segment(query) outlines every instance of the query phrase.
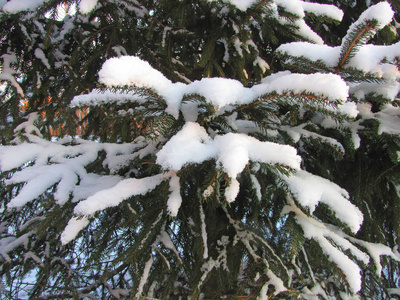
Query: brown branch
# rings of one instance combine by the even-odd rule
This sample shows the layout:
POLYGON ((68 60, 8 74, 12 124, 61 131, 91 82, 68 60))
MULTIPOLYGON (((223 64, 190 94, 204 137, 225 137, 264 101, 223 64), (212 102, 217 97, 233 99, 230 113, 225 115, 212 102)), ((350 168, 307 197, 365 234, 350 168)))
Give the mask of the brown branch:
POLYGON ((338 73, 342 70, 341 69, 347 60, 352 50, 358 42, 362 35, 363 35, 372 28, 373 28, 373 24, 371 22, 367 22, 367 26, 361 31, 356 36, 351 43, 342 60, 341 60, 339 64, 336 68, 336 73, 338 73))

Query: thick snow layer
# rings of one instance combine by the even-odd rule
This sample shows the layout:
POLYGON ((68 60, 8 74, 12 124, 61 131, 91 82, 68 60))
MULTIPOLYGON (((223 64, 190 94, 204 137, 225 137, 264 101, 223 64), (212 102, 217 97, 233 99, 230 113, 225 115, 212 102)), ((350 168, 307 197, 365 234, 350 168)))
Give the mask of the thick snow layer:
MULTIPOLYGON (((384 61, 394 61, 396 57, 400 57, 400 42, 397 43, 389 46, 372 45, 368 44, 360 47, 355 55, 349 59, 345 66, 346 67, 351 67, 365 72, 369 72, 384 78, 400 78, 400 73, 394 65, 382 62, 384 61)), ((334 67, 338 66, 341 47, 340 46, 332 47, 325 45, 317 45, 305 42, 295 42, 282 45, 277 49, 278 52, 285 53, 292 56, 299 57, 305 57, 314 61, 321 61, 330 67, 334 67)))
POLYGON ((204 128, 197 123, 192 122, 188 122, 176 135, 171 138, 157 154, 157 163, 167 170, 179 171, 185 164, 192 163, 200 163, 211 158, 215 158, 217 162, 230 177, 235 178, 244 168, 250 160, 273 164, 282 164, 298 170, 301 158, 296 154, 296 149, 289 146, 268 142, 261 142, 252 137, 242 134, 229 133, 225 135, 219 135, 212 139, 209 137, 204 128))
POLYGON ((275 0, 275 2, 278 6, 282 7, 288 12, 292 14, 296 15, 300 18, 304 18, 305 16, 304 10, 302 5, 302 1, 298 0, 275 0))
POLYGON ((213 139, 207 134, 206 130, 197 123, 191 122, 187 122, 181 130, 167 142, 164 146, 157 154, 157 158, 156 163, 161 165, 166 170, 178 171, 187 164, 192 163, 201 163, 210 159, 215 159, 224 172, 232 179, 230 184, 225 192, 225 195, 228 202, 234 201, 239 191, 239 183, 236 179, 237 175, 242 172, 250 160, 271 164, 278 164, 287 166, 294 169, 299 169, 301 159, 297 154, 296 150, 290 146, 267 142, 262 142, 252 137, 242 134, 230 133, 223 135, 218 135, 213 139))
POLYGON ((339 219, 348 225, 353 232, 357 232, 359 229, 363 221, 363 216, 360 210, 348 200, 349 195, 346 190, 343 189, 334 183, 326 179, 311 174, 303 170, 301 170, 288 177, 283 175, 283 177, 292 192, 301 205, 309 208, 312 213, 320 202, 326 204, 335 214, 339 219))
POLYGON ((42 149, 39 145, 33 144, 29 144, 25 143, 18 146, 18 155, 15 155, 16 150, 15 146, 2 146, 0 149, 0 171, 9 171, 13 169, 21 166, 25 163, 30 161, 36 158, 40 153, 42 149))
POLYGON ((363 71, 372 73, 377 76, 390 80, 392 78, 396 80, 400 78, 400 72, 396 66, 392 64, 382 62, 387 61, 391 62, 395 61, 396 57, 400 57, 400 41, 399 43, 389 46, 366 45, 360 48, 356 55, 350 59, 346 66, 356 68, 363 71))
POLYGON ((338 21, 342 21, 343 17, 344 14, 342 10, 337 7, 333 5, 316 3, 301 1, 302 8, 308 13, 312 13, 316 15, 326 16, 333 19, 338 21))
POLYGON ((286 18, 278 16, 280 14, 277 12, 275 13, 278 17, 278 20, 283 24, 291 24, 297 27, 297 33, 307 40, 322 45, 324 42, 321 37, 310 28, 304 19, 306 12, 311 13, 317 15, 323 15, 332 19, 339 21, 341 21, 343 17, 343 12, 339 9, 333 5, 321 4, 301 1, 299 0, 275 0, 276 5, 283 8, 288 12, 297 16, 299 18, 293 21, 286 18))
POLYGON ((329 74, 316 73, 312 74, 292 74, 278 77, 271 81, 262 81, 262 84, 256 85, 252 88, 258 95, 260 95, 274 91, 280 94, 288 92, 292 92, 296 94, 307 93, 312 93, 328 100, 333 101, 338 100, 343 102, 347 100, 349 87, 345 83, 337 74, 329 74))
POLYGON ((253 94, 250 89, 245 88, 239 81, 233 79, 221 78, 204 78, 199 81, 195 81, 185 87, 185 94, 199 94, 207 99, 207 101, 215 105, 215 106, 222 107, 231 104, 237 104, 246 102, 250 102, 256 95, 253 94))
POLYGON ((176 217, 182 202, 182 198, 180 192, 180 184, 179 177, 177 176, 172 176, 169 182, 169 190, 171 193, 169 196, 167 204, 167 208, 169 213, 172 217, 176 217))
POLYGON ((197 123, 192 122, 188 122, 176 135, 171 138, 157 154, 157 158, 156 162, 162 166, 163 168, 175 171, 179 171, 186 163, 200 163, 213 157, 216 156, 216 149, 208 145, 207 141, 210 142, 211 138, 207 134, 206 130, 197 123))
POLYGON ((391 7, 389 3, 384 1, 370 7, 362 13, 358 20, 351 25, 347 32, 347 35, 343 39, 345 42, 349 34, 355 30, 355 28, 368 21, 376 20, 377 22, 375 29, 378 30, 384 27, 389 24, 393 20, 394 12, 391 7))
POLYGON ((77 215, 93 215, 95 212, 103 210, 107 208, 116 206, 124 200, 130 197, 138 195, 143 195, 154 189, 164 180, 168 178, 171 174, 160 174, 140 179, 131 178, 122 180, 112 188, 100 191, 77 204, 74 209, 74 213, 77 215))
POLYGON ((307 42, 293 42, 291 43, 284 44, 278 47, 277 52, 288 54, 288 55, 298 57, 305 57, 313 61, 320 61, 324 62, 327 66, 334 67, 339 63, 340 47, 333 47, 326 45, 318 45, 307 42))
POLYGON ((98 0, 81 0, 79 3, 79 10, 82 14, 86 14, 90 12, 94 9, 97 4, 98 0))
MULTIPOLYGON (((268 77, 260 83, 250 88, 244 87, 239 81, 225 78, 207 78, 187 84, 179 83, 173 83, 158 71, 154 69, 146 62, 136 57, 124 56, 113 58, 105 62, 99 73, 99 81, 110 87, 132 85, 142 88, 148 88, 153 90, 164 99, 167 105, 166 111, 177 118, 182 107, 181 102, 185 95, 198 94, 215 107, 220 114, 231 105, 239 105, 251 103, 266 94, 274 92, 287 95, 293 94, 312 93, 322 98, 326 98, 330 101, 340 101, 345 102, 348 96, 348 86, 338 75, 317 73, 308 75, 300 74, 281 73, 277 76, 268 77)), ((90 94, 76 97, 71 105, 103 103, 109 94, 101 96, 96 91, 90 94)), ((111 101, 126 101, 124 95, 119 94, 109 97, 111 101)), ((187 120, 194 121, 193 113, 188 114, 185 106, 184 114, 187 120)), ((140 101, 137 96, 131 101, 140 101)), ((330 106, 327 102, 325 106, 330 106)))
POLYGON ((46 67, 46 68, 50 69, 51 67, 48 60, 45 55, 42 49, 38 48, 36 48, 34 52, 35 56, 41 60, 42 62, 46 67))
POLYGON ((72 201, 75 202, 85 199, 98 192, 102 190, 109 189, 115 186, 119 182, 124 178, 117 176, 105 175, 101 176, 96 174, 88 173, 87 175, 80 179, 80 184, 75 186, 72 191, 73 198, 72 201))
POLYGON ((89 225, 89 220, 85 217, 81 217, 79 218, 75 217, 71 219, 70 219, 66 227, 61 235, 61 243, 64 245, 75 239, 78 233, 84 228, 89 225))
MULTIPOLYGON (((364 99, 367 94, 374 94, 381 95, 387 99, 394 100, 400 91, 400 86, 399 82, 400 76, 400 71, 396 66, 396 58, 400 56, 400 42, 390 45, 378 45, 368 44, 357 47, 357 51, 352 56, 348 57, 341 69, 356 69, 384 79, 386 82, 363 82, 349 83, 350 88, 349 92, 359 99, 364 99)), ((342 46, 332 47, 325 45, 317 45, 305 42, 295 42, 282 45, 276 51, 293 57, 303 57, 313 61, 318 61, 322 62, 332 69, 339 66, 339 60, 343 45, 342 46)), ((390 6, 386 1, 372 7, 360 22, 367 20, 377 14, 376 18, 385 24, 391 20, 393 14, 391 11, 390 6), (382 16, 378 14, 382 8, 382 16)), ((291 64, 291 58, 288 58, 288 63, 291 64)))
POLYGON ((5 80, 10 82, 16 89, 19 94, 23 97, 24 97, 24 93, 21 87, 14 76, 16 72, 11 65, 17 63, 17 58, 15 54, 16 53, 10 53, 8 54, 4 54, 0 57, 4 60, 3 61, 2 69, 0 73, 0 80, 5 80))
POLYGON ((172 82, 165 77, 162 73, 151 67, 149 63, 140 59, 140 58, 133 56, 122 56, 109 59, 104 63, 98 74, 99 76, 99 82, 109 86, 119 86, 134 85, 138 87, 152 88, 160 94, 164 94, 171 86, 172 82))
MULTIPOLYGON (((106 155, 103 165, 109 168, 111 172, 115 172, 135 158, 149 150, 144 148, 144 142, 138 139, 137 143, 117 144, 98 143, 90 141, 76 140, 76 146, 63 145, 63 141, 50 142, 32 134, 24 134, 30 141, 21 143, 15 146, 5 146, 0 148, 0 171, 8 171, 23 166, 28 163, 22 170, 13 174, 11 178, 6 181, 10 184, 15 184, 27 182, 16 196, 9 202, 8 207, 20 207, 37 198, 51 187, 56 184, 54 196, 57 203, 61 206, 70 199, 71 194, 74 202, 90 196, 103 189, 112 187, 122 179, 118 176, 102 176, 91 174, 87 174, 85 166, 97 159, 99 151, 104 150, 106 155)), ((22 123, 21 130, 28 128, 33 131, 30 115, 27 122, 22 123)), ((66 140, 67 144, 72 140, 66 140)))
POLYGON ((8 2, 3 6, 3 11, 7 13, 17 13, 21 11, 32 10, 34 10, 43 4, 43 3, 49 1, 47 0, 12 0, 8 2))

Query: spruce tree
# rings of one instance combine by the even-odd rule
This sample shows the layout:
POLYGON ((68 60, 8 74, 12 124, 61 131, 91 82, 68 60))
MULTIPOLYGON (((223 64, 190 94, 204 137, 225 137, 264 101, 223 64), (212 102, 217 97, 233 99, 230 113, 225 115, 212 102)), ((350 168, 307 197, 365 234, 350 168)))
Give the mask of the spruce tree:
POLYGON ((400 222, 400 111, 399 107, 400 47, 396 24, 400 1, 356 1, 247 0, 147 1, 125 0, 35 1, 0 1, 1 68, 0 151, 0 256, 1 292, 5 299, 382 299, 400 296, 398 239, 400 222))

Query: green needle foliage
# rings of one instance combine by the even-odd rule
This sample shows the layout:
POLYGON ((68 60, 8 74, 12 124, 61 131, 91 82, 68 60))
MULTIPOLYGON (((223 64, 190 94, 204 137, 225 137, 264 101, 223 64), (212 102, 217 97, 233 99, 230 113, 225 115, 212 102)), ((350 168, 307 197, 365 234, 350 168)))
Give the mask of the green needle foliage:
POLYGON ((400 48, 398 40, 399 0, 379 1, 224 0, 168 1, 104 0, 34 1, 0 1, 0 196, 0 298, 10 299, 385 299, 400 297, 399 275, 400 193, 400 110, 399 106, 400 48), (110 74, 105 68, 124 62, 110 74))

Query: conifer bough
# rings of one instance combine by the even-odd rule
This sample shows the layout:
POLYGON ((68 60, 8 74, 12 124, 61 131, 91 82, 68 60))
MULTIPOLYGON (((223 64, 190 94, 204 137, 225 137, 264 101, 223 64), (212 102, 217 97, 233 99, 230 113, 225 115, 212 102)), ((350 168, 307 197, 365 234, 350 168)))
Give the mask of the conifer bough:
POLYGON ((189 1, 84 0, 78 1, 12 0, 0 2, 1 65, 0 162, 1 211, 0 220, 0 257, 1 291, 6 299, 379 299, 400 296, 399 278, 400 178, 399 160, 400 150, 399 68, 400 48, 396 24, 398 1, 373 1, 360 12, 350 2, 331 1, 336 5, 297 0, 189 1), (340 22, 353 23, 345 33, 340 22))

